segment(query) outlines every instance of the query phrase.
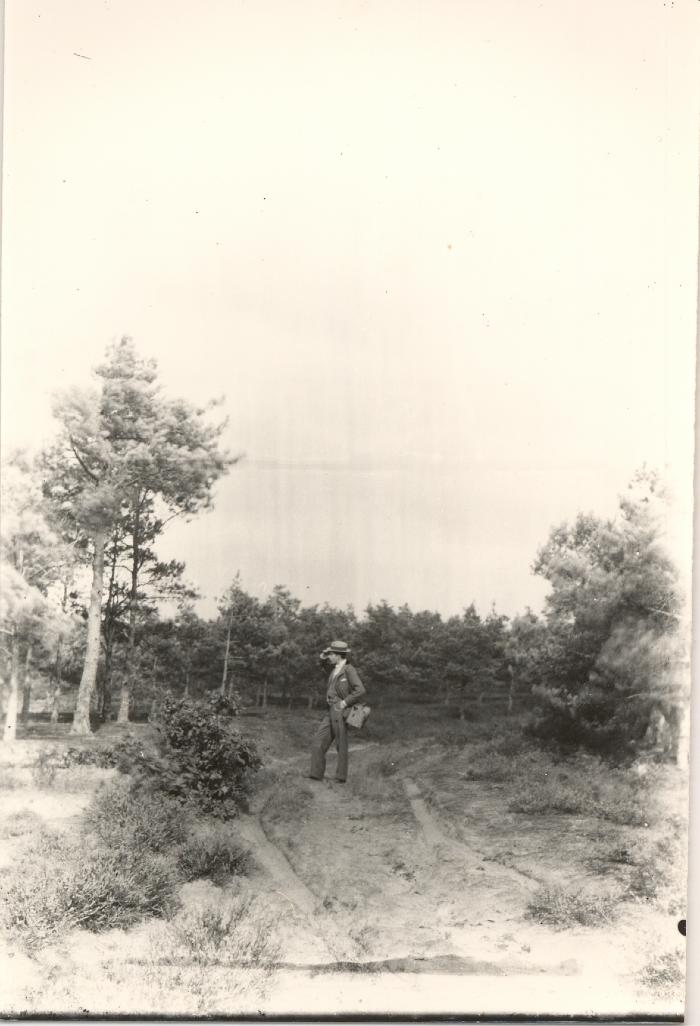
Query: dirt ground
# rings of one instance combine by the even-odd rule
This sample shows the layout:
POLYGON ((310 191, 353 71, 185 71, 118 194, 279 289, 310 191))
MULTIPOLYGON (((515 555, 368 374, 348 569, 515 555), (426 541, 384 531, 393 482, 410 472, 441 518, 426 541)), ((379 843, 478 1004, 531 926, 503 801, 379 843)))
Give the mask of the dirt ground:
MULTIPOLYGON (((368 733, 353 740, 348 784, 333 781, 335 754, 329 753, 327 780, 321 783, 308 779, 307 743, 316 717, 310 714, 274 712, 242 723, 259 742, 265 763, 250 811, 232 827, 254 856, 252 873, 222 889, 203 881, 182 888, 185 909, 225 901, 230 894, 251 895, 264 911, 279 952, 275 963, 261 970, 215 960, 195 965, 176 964, 158 950, 163 923, 147 922, 134 929, 97 935, 76 931, 58 944, 30 955, 3 942, 0 1009, 6 1013, 183 1014, 418 1014, 681 1015, 683 1002, 682 986, 663 990, 648 986, 644 970, 662 952, 682 950, 677 918, 662 902, 626 902, 612 924, 555 928, 529 920, 527 906, 542 885, 560 884, 604 895, 610 881, 591 869, 591 854, 608 844, 629 839, 629 829, 590 817, 563 815, 532 816, 508 812, 508 785, 464 779, 461 764, 465 748, 442 748, 431 738, 387 741, 368 733)), ((107 771, 84 771, 67 786, 37 787, 31 775, 32 742, 26 742, 0 789, 0 817, 25 824, 16 835, 4 830, 0 846, 0 867, 20 857, 29 822, 70 830, 107 771)), ((670 769, 664 799, 684 814, 683 775, 670 769)))

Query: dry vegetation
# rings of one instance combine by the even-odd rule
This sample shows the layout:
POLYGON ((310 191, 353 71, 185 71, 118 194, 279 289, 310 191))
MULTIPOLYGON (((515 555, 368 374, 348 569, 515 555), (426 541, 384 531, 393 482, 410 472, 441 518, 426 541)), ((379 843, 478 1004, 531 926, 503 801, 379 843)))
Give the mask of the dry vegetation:
POLYGON ((137 790, 113 769, 62 763, 58 738, 47 757, 29 742, 17 746, 14 762, 5 759, 0 801, 6 810, 0 840, 6 871, 2 877, 4 937, 16 952, 30 954, 22 1008, 67 1011, 77 1007, 196 1014, 247 1007, 275 988, 281 968, 317 943, 314 959, 373 970, 390 959, 468 958, 475 949, 487 968, 504 959, 514 973, 547 950, 553 934, 592 950, 607 943, 631 944, 627 968, 638 991, 675 1002, 683 984, 683 945, 667 931, 685 912, 685 796, 683 776, 671 765, 612 767, 594 756, 559 757, 537 748, 515 726, 459 723, 460 737, 443 738, 429 709, 419 733, 421 709, 390 710, 391 740, 379 737, 387 725, 380 709, 371 734, 354 739, 348 785, 316 784, 306 779, 307 742, 316 718, 312 712, 244 719, 243 730, 259 741, 265 763, 251 809, 315 903, 310 923, 256 864, 235 820, 224 823, 164 796, 137 790), (419 828, 405 788, 406 777, 414 781, 436 828, 437 843, 430 844, 419 828), (634 931, 643 932, 647 923, 666 932, 654 950, 633 950, 634 931), (88 935, 102 938, 98 963, 80 965, 88 935), (402 716, 412 739, 401 737, 402 716))

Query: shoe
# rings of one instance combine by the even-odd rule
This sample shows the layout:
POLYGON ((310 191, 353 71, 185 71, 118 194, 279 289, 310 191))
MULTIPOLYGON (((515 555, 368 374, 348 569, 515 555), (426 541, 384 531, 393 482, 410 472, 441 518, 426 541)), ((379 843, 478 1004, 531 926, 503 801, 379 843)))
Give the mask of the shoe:
POLYGON ((313 777, 315 776, 309 775, 308 774, 308 779, 318 782, 322 782, 323 778, 313 777))
POLYGON ((339 783, 344 784, 347 782, 346 779, 335 778, 335 783, 339 783))

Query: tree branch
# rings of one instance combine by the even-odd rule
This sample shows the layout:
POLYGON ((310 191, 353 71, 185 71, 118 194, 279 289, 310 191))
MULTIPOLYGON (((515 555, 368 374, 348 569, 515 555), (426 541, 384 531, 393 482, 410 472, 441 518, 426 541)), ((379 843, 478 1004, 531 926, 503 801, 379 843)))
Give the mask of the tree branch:
POLYGON ((77 450, 72 436, 70 436, 70 445, 76 459, 83 470, 87 475, 95 484, 99 484, 100 478, 94 474, 86 464, 79 454, 77 450))

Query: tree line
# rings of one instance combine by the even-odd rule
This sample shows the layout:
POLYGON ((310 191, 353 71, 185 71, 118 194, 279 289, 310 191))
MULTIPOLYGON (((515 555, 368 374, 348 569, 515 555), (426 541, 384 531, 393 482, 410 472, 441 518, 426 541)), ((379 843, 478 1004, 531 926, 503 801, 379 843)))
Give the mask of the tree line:
POLYGON ((184 563, 158 559, 158 543, 171 518, 195 516, 212 502, 212 488, 237 460, 220 445, 224 422, 216 419, 216 403, 202 408, 164 396, 155 363, 141 358, 130 338, 111 345, 90 389, 71 389, 56 396, 53 410, 59 428, 54 443, 34 459, 15 453, 3 467, 1 650, 5 738, 14 738, 18 716, 28 713, 32 672, 49 681, 51 717, 58 719, 62 692, 75 694, 72 733, 84 734, 109 717, 126 722, 164 692, 198 697, 219 692, 264 708, 269 702, 313 707, 323 692, 319 653, 334 636, 350 642, 375 700, 432 701, 445 707, 445 715, 468 716, 498 693, 506 710, 526 711, 532 731, 557 742, 622 753, 659 743, 659 731, 666 730, 665 749, 674 749, 686 700, 686 633, 676 571, 662 546, 664 495, 658 476, 646 469, 635 476, 611 519, 581 513, 572 524, 556 525, 534 559, 533 571, 550 584, 542 614, 527 611, 510 619, 492 610, 482 617, 471 603, 453 617, 377 602, 358 616, 354 610, 304 604, 280 584, 264 600, 248 593, 237 574, 218 604, 218 615, 205 620, 195 611, 196 589, 186 581, 184 563))

